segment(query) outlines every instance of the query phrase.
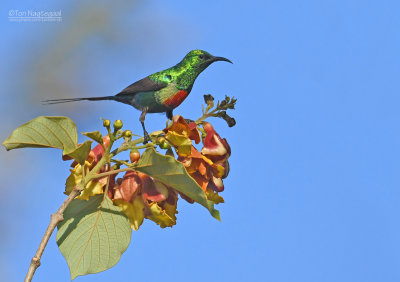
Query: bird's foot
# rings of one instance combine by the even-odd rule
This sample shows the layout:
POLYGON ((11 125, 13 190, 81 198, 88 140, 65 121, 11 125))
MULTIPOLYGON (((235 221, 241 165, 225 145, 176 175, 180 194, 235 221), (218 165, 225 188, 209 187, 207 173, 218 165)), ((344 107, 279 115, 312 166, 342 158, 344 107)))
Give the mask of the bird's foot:
POLYGON ((147 132, 146 130, 144 133, 144 139, 143 144, 146 144, 151 141, 151 139, 148 133, 147 132))

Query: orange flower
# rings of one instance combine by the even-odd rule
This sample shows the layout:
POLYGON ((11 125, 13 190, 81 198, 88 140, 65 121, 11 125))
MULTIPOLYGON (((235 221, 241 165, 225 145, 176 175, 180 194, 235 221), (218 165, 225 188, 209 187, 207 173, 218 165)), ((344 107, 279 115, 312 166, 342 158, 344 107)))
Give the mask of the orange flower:
POLYGON ((223 202, 223 199, 216 193, 224 191, 224 185, 222 179, 228 175, 229 171, 229 166, 228 159, 231 153, 231 149, 226 139, 222 139, 214 129, 211 124, 205 122, 203 125, 206 135, 203 141, 204 146, 200 152, 192 145, 190 155, 181 155, 177 158, 185 167, 187 171, 195 181, 196 181, 206 194, 207 198, 217 203, 223 202))
POLYGON ((119 178, 116 185, 112 187, 111 194, 109 194, 110 198, 114 200, 121 200, 133 203, 134 198, 137 196, 141 196, 144 201, 159 202, 165 201, 168 197, 168 188, 164 184, 160 182, 155 180, 147 175, 139 172, 129 171, 125 173, 123 179, 119 178))
POLYGON ((118 179, 116 185, 110 189, 109 196, 124 212, 127 215, 133 229, 138 230, 145 217, 155 222, 163 228, 173 226, 176 222, 177 195, 176 192, 162 183, 149 176, 139 172, 132 171, 128 171, 122 179, 118 179))
POLYGON ((143 184, 142 187, 142 196, 144 200, 148 201, 157 202, 161 202, 166 200, 168 196, 168 188, 162 183, 144 174, 141 173, 139 174, 143 184))
POLYGON ((165 133, 165 139, 173 146, 174 146, 180 156, 186 156, 190 155, 190 149, 192 145, 192 139, 197 144, 200 142, 201 138, 199 131, 198 132, 196 123, 192 122, 188 124, 182 116, 178 115, 173 117, 173 121, 172 125, 162 131, 166 132, 165 133))
POLYGON ((205 156, 200 153, 193 145, 191 148, 191 155, 187 157, 179 156, 178 160, 182 162, 185 167, 187 171, 196 181, 205 192, 211 178, 215 176, 220 178, 223 174, 224 170, 223 166, 214 163, 209 159, 205 156))
POLYGON ((169 132, 174 132, 180 135, 182 135, 190 139, 195 141, 196 145, 200 142, 201 138, 199 131, 197 130, 197 126, 195 122, 190 122, 189 125, 183 117, 179 115, 175 115, 172 119, 173 123, 170 127, 166 128, 163 130, 166 134, 169 132))
POLYGON ((125 173, 124 177, 117 180, 117 184, 109 189, 109 194, 110 198, 116 200, 120 200, 118 199, 128 202, 133 202, 135 196, 139 193, 141 184, 141 180, 138 174, 134 171, 129 171, 125 173))

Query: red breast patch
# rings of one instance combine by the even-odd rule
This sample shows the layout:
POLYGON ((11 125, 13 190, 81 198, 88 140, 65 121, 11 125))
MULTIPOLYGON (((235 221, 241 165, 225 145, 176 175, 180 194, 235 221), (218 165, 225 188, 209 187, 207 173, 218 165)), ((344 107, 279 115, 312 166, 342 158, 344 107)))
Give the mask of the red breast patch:
POLYGON ((188 92, 184 90, 181 90, 179 91, 170 97, 165 100, 163 104, 166 106, 174 108, 178 107, 184 100, 188 95, 188 92))

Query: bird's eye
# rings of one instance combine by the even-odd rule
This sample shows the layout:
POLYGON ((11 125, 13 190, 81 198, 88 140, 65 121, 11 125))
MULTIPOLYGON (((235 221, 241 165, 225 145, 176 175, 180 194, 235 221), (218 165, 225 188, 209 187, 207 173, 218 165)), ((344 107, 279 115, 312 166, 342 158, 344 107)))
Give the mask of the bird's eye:
POLYGON ((204 54, 203 56, 202 54, 198 56, 200 59, 204 59, 204 54))

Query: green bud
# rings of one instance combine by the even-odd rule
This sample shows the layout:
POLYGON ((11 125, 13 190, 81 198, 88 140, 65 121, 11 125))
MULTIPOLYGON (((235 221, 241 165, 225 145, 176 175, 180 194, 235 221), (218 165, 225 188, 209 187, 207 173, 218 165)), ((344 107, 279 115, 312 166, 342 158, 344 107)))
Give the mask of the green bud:
POLYGON ((132 132, 130 130, 126 130, 123 132, 123 136, 127 138, 133 137, 132 136, 132 132))
POLYGON ((123 126, 123 122, 121 120, 117 120, 115 121, 113 127, 114 125, 114 130, 116 131, 122 128, 123 126))
POLYGON ((104 120, 103 121, 103 126, 107 128, 110 127, 110 120, 106 119, 104 120))
POLYGON ((160 148, 163 149, 170 149, 171 147, 167 140, 164 139, 160 144, 160 148))
POLYGON ((165 141, 165 138, 162 136, 161 136, 157 138, 156 143, 157 144, 159 145, 160 144, 164 141, 165 141))
POLYGON ((115 164, 112 166, 112 170, 116 170, 120 168, 121 164, 115 164))

